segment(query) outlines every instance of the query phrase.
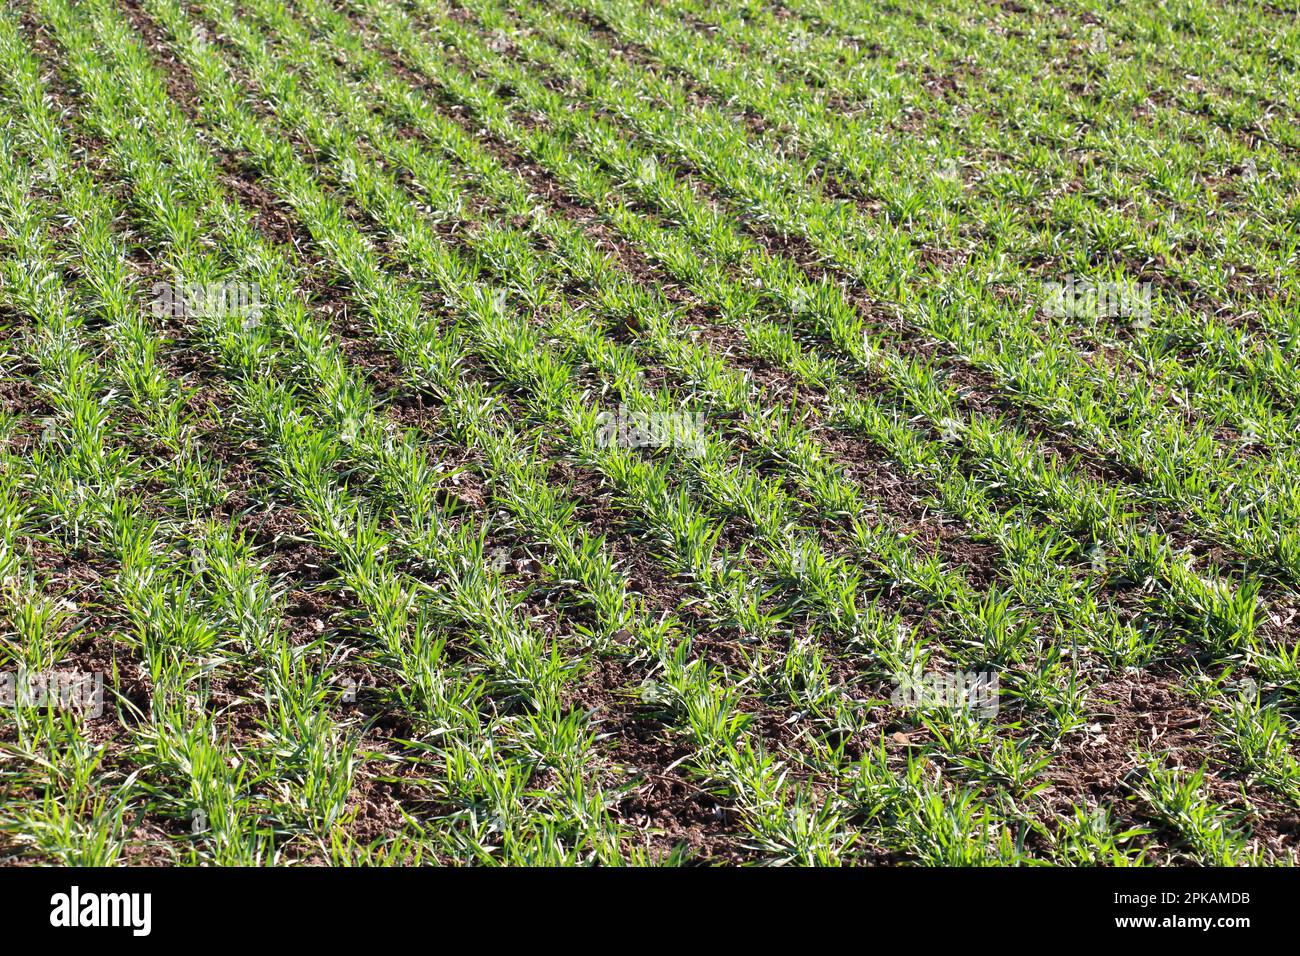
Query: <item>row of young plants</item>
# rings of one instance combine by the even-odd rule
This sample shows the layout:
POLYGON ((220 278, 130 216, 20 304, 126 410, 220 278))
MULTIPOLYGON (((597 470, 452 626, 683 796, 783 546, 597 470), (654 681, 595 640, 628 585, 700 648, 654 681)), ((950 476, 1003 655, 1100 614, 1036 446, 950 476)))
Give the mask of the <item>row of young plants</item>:
MULTIPOLYGON (((57 520, 32 495, 27 458, 38 455, 70 474, 72 451, 99 420, 97 396, 92 394, 81 316, 57 277, 48 248, 23 212, 30 202, 27 182, 14 163, 14 131, 8 127, 0 132, 0 232, 6 256, 0 268, 0 293, 6 312, 5 384, 24 387, 29 414, 47 410, 46 423, 6 421, 6 441, 0 460, 0 535, 3 641, 0 645, 6 682, 13 680, 14 699, 5 701, 0 829, 16 848, 32 848, 46 858, 65 862, 110 863, 121 857, 122 843, 116 831, 127 805, 123 795, 110 790, 110 775, 102 770, 102 755, 91 745, 87 727, 94 701, 77 694, 81 707, 28 708, 19 697, 18 681, 28 674, 35 681, 64 669, 74 646, 85 636, 78 616, 81 593, 41 561, 38 550, 57 520)), ((82 473, 98 472, 111 483, 120 470, 102 454, 83 462, 82 473)), ((88 486, 77 486, 82 500, 89 499, 88 486)))

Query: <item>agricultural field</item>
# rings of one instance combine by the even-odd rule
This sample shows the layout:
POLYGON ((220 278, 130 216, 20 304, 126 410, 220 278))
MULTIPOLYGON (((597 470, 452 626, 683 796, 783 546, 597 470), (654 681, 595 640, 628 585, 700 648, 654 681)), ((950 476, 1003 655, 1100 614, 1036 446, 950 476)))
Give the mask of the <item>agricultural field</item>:
POLYGON ((3 0, 0 30, 0 863, 99 865, 1275 865, 1300 863, 1300 19, 1284 3, 1082 0, 3 0))

